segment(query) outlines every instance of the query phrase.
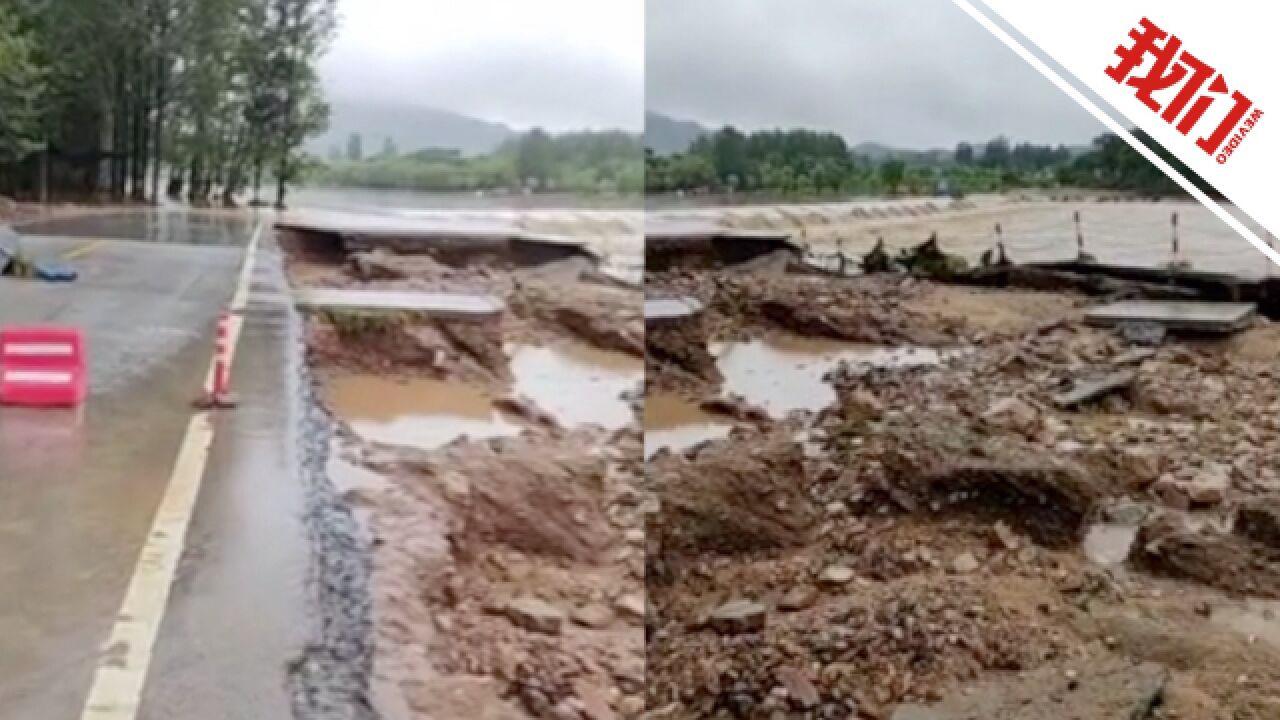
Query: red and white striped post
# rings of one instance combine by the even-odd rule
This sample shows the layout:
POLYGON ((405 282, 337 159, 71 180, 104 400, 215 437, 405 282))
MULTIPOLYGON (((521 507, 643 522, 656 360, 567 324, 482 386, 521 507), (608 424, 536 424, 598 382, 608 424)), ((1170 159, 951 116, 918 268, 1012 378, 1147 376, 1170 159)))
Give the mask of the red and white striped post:
POLYGON ((213 388, 212 392, 215 398, 223 397, 228 392, 228 351, 230 316, 225 310, 219 317, 216 330, 214 367, 213 388))
POLYGON ((213 368, 212 386, 196 404, 200 408, 206 409, 235 407, 238 401, 229 389, 230 358, 230 334, 231 312, 225 311, 220 314, 216 327, 213 368))

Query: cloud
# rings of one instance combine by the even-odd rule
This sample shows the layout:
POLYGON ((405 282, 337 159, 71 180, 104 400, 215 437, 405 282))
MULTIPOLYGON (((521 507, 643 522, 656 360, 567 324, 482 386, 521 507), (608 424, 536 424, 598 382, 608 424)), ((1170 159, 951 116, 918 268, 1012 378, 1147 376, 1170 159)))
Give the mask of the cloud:
POLYGON ((320 67, 329 96, 343 100, 433 106, 525 128, 537 125, 556 130, 613 127, 640 130, 643 120, 644 29, 643 0, 346 0, 340 0, 341 25, 333 46, 320 67))
POLYGON ((907 147, 949 147, 960 141, 980 141, 1003 133, 1017 141, 1081 144, 1104 131, 1103 126, 947 0, 648 0, 646 11, 646 91, 648 108, 715 126, 731 124, 747 129, 802 126, 838 131, 853 143, 872 141, 907 147))

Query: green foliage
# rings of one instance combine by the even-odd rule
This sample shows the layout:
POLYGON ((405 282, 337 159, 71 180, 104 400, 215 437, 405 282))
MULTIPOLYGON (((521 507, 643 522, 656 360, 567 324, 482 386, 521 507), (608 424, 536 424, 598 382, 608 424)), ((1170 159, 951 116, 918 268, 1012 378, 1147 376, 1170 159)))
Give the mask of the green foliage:
POLYGON ((379 312, 326 309, 321 311, 321 317, 344 339, 352 339, 367 338, 371 336, 392 336, 401 332, 415 321, 415 314, 407 312, 379 312))
MULTIPOLYGON (((896 194, 927 195, 945 190, 954 195, 997 192, 1022 188, 1067 186, 1122 190, 1158 194, 1179 193, 1177 186, 1116 136, 1098 137, 1092 148, 1076 157, 1064 145, 1015 144, 1003 136, 977 146, 962 142, 951 152, 940 150, 920 152, 890 151, 877 162, 853 152, 839 135, 802 130, 756 132, 746 135, 729 126, 695 141, 687 152, 668 155, 645 152, 645 189, 651 193, 705 193, 739 191, 782 197, 807 197, 896 194)), ((1185 172, 1172 156, 1143 137, 1160 155, 1185 172)))
POLYGON ((623 132, 578 132, 552 135, 538 128, 509 141, 492 153, 479 156, 466 156, 453 149, 428 148, 397 156, 393 147, 387 147, 382 154, 356 162, 348 161, 332 162, 309 177, 310 182, 324 185, 445 192, 472 192, 482 190, 514 190, 524 187, 532 190, 582 193, 642 191, 644 171, 640 138, 623 132))
POLYGON ((43 68, 38 64, 30 36, 19 27, 17 17, 0 12, 0 162, 10 162, 22 158, 40 146, 41 132, 40 124, 45 90, 43 68))
POLYGON ((32 193, 32 173, 16 170, 47 142, 54 162, 51 191, 143 199, 150 179, 158 185, 161 167, 170 168, 174 193, 186 186, 190 200, 205 202, 216 187, 229 199, 252 179, 259 181, 271 162, 278 177, 289 177, 289 164, 305 137, 323 127, 327 116, 314 67, 335 28, 334 0, 6 0, 0 14, 0 175, 11 181, 10 191, 32 193))
MULTIPOLYGON (((1057 170, 1057 180, 1063 184, 1088 187, 1095 187, 1154 195, 1182 194, 1182 188, 1121 138, 1113 134, 1105 134, 1094 139, 1091 152, 1057 170)), ((1134 137, 1203 191, 1212 196, 1220 196, 1215 189, 1141 130, 1133 130, 1134 137)))
POLYGON ((905 163, 901 160, 891 159, 883 162, 880 167, 880 177, 883 184, 890 194, 896 194, 902 186, 906 173, 906 168, 905 163))

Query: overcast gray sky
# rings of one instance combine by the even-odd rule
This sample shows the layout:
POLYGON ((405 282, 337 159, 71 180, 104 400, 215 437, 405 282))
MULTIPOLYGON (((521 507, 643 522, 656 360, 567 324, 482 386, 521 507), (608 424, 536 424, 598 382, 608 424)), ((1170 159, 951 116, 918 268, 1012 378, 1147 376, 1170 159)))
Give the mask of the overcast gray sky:
POLYGON ((906 147, 949 147, 962 140, 977 141, 1004 134, 1017 141, 1082 144, 1105 129, 993 36, 946 0, 648 0, 646 9, 647 101, 649 109, 712 126, 733 124, 742 129, 804 126, 838 131, 853 143, 872 141, 906 147))
POLYGON ((447 109, 523 128, 539 125, 552 130, 617 127, 638 131, 642 128, 644 81, 644 0, 338 0, 342 23, 332 49, 320 67, 330 98, 414 104, 447 109))

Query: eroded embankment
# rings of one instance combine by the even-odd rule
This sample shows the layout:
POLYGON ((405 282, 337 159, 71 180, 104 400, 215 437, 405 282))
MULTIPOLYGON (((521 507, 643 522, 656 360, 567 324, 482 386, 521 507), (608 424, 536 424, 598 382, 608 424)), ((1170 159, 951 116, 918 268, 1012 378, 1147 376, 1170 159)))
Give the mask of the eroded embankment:
POLYGON ((1135 347, 1122 335, 1085 328, 1078 319, 1086 298, 1065 294, 955 288, 897 276, 840 280, 718 271, 651 277, 650 286, 701 299, 707 310, 695 334, 718 372, 701 374, 650 355, 648 388, 663 391, 645 410, 699 428, 715 422, 715 434, 666 426, 669 443, 648 450, 647 477, 659 505, 648 517, 647 697, 653 717, 992 718, 1120 717, 1269 718, 1280 712, 1274 606, 1280 562, 1271 507, 1280 480, 1267 461, 1280 447, 1280 394, 1273 381, 1276 334, 1264 323, 1220 342, 1169 339, 1157 348, 1135 347), (806 347, 808 352, 768 356, 764 371, 735 385, 733 355, 754 343, 806 347), (770 390, 778 372, 822 383, 828 394, 787 407, 770 390), (1076 403, 1068 392, 1117 373, 1128 379, 1113 391, 1076 403), (886 347, 927 346, 919 362, 884 361, 886 347), (814 337, 876 342, 816 353, 814 337), (764 313, 766 301, 796 304, 764 313))
POLYGON ((638 292, 600 279, 578 262, 522 267, 473 259, 455 268, 420 256, 328 257, 322 262, 295 250, 291 275, 295 284, 321 282, 329 286, 490 294, 502 298, 506 308, 497 319, 438 318, 427 314, 317 313, 308 318, 307 345, 323 399, 343 427, 329 471, 344 489, 343 500, 362 517, 372 550, 373 683, 378 710, 386 718, 580 718, 637 717, 642 709, 644 603, 639 424, 634 407, 642 370, 638 292))

